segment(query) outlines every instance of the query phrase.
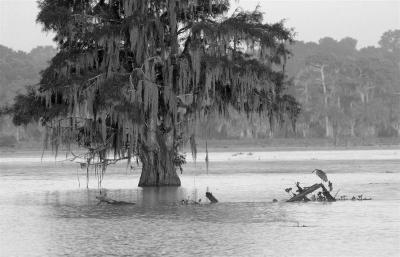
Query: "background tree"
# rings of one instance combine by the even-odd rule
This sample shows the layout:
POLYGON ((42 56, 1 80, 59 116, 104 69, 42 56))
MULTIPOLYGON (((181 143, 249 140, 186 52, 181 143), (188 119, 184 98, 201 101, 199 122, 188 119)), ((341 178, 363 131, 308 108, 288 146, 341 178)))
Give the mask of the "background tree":
POLYGON ((400 57, 396 51, 396 31, 389 31, 384 33, 380 42, 382 47, 369 47, 357 50, 356 45, 356 39, 346 38, 339 41, 329 38, 322 38, 318 44, 310 43, 296 42, 293 47, 294 58, 288 61, 288 74, 293 76, 296 90, 295 95, 302 105, 302 112, 299 117, 299 127, 303 128, 302 135, 308 137, 323 136, 329 138, 334 138, 336 143, 338 137, 358 137, 365 138, 369 137, 398 136, 398 117, 393 108, 398 108, 400 100, 398 93, 400 91, 398 61, 400 57))
POLYGON ((18 98, 14 107, 15 119, 25 115, 24 110, 20 111, 20 101, 37 102, 37 113, 28 114, 31 118, 39 117, 47 129, 48 139, 57 151, 59 145, 68 145, 76 143, 89 149, 89 154, 84 156, 100 174, 104 174, 107 165, 121 159, 129 159, 137 155, 143 165, 139 186, 175 186, 181 184, 175 169, 184 162, 177 148, 190 139, 195 151, 196 122, 213 113, 226 114, 228 105, 242 113, 267 113, 270 121, 283 121, 284 112, 294 120, 299 107, 293 97, 284 95, 287 85, 284 73, 285 61, 289 53, 285 46, 292 41, 292 33, 281 24, 263 24, 263 15, 257 10, 250 12, 237 11, 230 17, 223 17, 229 7, 229 1, 221 0, 178 1, 172 0, 96 0, 44 0, 39 2, 40 12, 37 18, 45 30, 54 32, 59 51, 43 74, 37 94, 18 98))
POLYGON ((12 117, 8 115, 1 115, 1 109, 6 106, 12 103, 17 93, 25 93, 25 86, 36 84, 40 79, 39 72, 45 68, 52 57, 55 55, 56 51, 53 47, 48 46, 44 47, 36 47, 29 52, 15 51, 0 44, 0 146, 12 146, 23 140, 40 140, 41 136, 40 129, 36 124, 30 124, 26 126, 18 127, 14 126, 12 122, 12 117))

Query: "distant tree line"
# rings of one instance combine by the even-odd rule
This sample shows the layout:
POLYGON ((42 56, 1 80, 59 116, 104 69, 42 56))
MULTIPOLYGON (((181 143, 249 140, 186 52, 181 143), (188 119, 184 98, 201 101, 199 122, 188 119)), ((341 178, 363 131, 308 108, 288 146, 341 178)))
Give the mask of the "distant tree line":
MULTIPOLYGON (((40 72, 48 66, 48 61, 55 55, 57 51, 54 47, 48 46, 39 46, 33 49, 28 53, 21 51, 15 51, 0 44, 0 111, 5 112, 4 107, 11 104, 18 93, 26 92, 26 87, 38 83, 40 78, 40 72)), ((41 135, 40 128, 35 124, 31 124, 26 127, 18 128, 13 125, 10 115, 0 115, 0 145, 11 146, 21 139, 39 139, 41 135)))
POLYGON ((336 143, 341 140, 351 138, 398 137, 400 133, 400 29, 384 32, 379 42, 379 47, 368 47, 357 49, 357 40, 348 37, 338 41, 328 37, 320 39, 318 43, 297 41, 292 47, 292 55, 286 66, 287 76, 293 79, 289 91, 301 105, 301 110, 295 124, 288 122, 277 124, 271 124, 267 118, 255 114, 248 120, 233 112, 230 119, 223 119, 216 117, 214 121, 199 125, 209 129, 203 130, 203 137, 226 138, 284 137, 321 138, 330 138, 336 143))
POLYGON ((385 32, 379 42, 380 47, 368 47, 357 50, 356 46, 357 40, 350 38, 345 38, 339 41, 329 38, 322 38, 318 44, 298 42, 293 47, 294 59, 288 64, 288 71, 293 77, 295 95, 302 105, 302 111, 297 122, 297 134, 304 137, 323 137, 332 138, 336 140, 345 137, 391 137, 400 135, 400 30, 385 32))

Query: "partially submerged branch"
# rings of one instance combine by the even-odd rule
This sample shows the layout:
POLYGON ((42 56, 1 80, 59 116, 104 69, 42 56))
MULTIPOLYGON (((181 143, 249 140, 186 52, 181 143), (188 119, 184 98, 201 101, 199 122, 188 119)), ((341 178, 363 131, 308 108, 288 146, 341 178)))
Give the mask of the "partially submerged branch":
POLYGON ((304 191, 298 194, 293 196, 291 199, 287 200, 287 202, 291 202, 302 201, 306 199, 306 201, 310 201, 309 200, 307 197, 307 195, 308 195, 321 188, 322 188, 323 195, 325 196, 326 200, 327 201, 331 202, 336 200, 329 192, 322 183, 318 183, 320 184, 315 184, 309 187, 305 188, 304 187, 304 191))

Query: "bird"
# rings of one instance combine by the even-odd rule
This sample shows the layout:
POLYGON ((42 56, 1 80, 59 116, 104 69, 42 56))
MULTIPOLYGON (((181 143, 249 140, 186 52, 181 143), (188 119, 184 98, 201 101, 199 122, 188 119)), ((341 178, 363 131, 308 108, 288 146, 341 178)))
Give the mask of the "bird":
POLYGON ((328 180, 327 176, 325 172, 319 169, 315 169, 315 170, 311 172, 313 173, 315 172, 316 174, 322 181, 327 182, 328 180))
POLYGON ((292 188, 286 188, 285 191, 286 192, 290 195, 289 192, 293 191, 292 190, 292 188))

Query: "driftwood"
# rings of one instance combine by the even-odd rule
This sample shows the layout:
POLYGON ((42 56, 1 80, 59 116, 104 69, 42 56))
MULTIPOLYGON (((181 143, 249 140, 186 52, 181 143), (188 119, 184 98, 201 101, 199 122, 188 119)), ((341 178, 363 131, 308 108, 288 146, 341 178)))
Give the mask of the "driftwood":
POLYGON ((292 197, 291 199, 287 200, 287 202, 305 201, 309 201, 309 199, 307 197, 307 195, 319 189, 320 188, 322 188, 323 192, 324 197, 325 195, 326 200, 331 202, 336 200, 329 192, 322 183, 318 184, 315 184, 307 188, 303 188, 305 189, 300 193, 292 197))
POLYGON ((206 192, 206 196, 210 201, 212 203, 217 203, 218 201, 212 194, 211 192, 206 192))

